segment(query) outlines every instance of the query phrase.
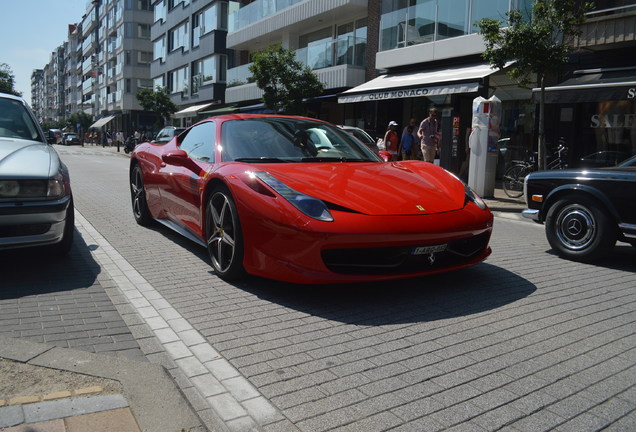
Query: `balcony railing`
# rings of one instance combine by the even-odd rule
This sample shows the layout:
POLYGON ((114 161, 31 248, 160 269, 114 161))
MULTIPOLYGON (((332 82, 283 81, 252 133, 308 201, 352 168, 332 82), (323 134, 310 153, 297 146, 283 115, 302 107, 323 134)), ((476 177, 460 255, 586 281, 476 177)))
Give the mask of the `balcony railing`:
MULTIPOLYGON (((313 70, 342 65, 349 65, 364 66, 364 59, 366 47, 366 39, 350 37, 317 44, 296 50, 295 55, 296 59, 313 70)), ((228 69, 227 74, 227 87, 231 87, 246 84, 252 81, 252 75, 248 68, 252 63, 228 69)))
POLYGON ((264 18, 305 0, 257 0, 229 15, 228 30, 231 32, 239 30, 264 18))

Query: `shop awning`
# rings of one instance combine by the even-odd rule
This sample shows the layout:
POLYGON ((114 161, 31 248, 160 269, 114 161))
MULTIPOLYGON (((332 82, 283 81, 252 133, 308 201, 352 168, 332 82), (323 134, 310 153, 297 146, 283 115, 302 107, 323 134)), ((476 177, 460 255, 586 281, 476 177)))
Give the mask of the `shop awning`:
POLYGON ((390 99, 443 95, 457 93, 469 93, 478 91, 481 79, 496 72, 488 63, 461 66, 418 72, 388 74, 380 76, 363 84, 343 92, 338 99, 338 103, 346 103, 390 99))
POLYGON ((208 104, 194 105, 186 108, 177 112, 173 115, 174 118, 178 118, 193 117, 199 114, 198 113, 198 112, 207 108, 214 104, 215 103, 206 103, 208 104))
MULTIPOLYGON (((555 86, 546 87, 545 98, 546 103, 564 103, 595 102, 617 100, 636 100, 636 69, 630 68, 623 69, 602 69, 575 71, 573 77, 555 86)), ((538 103, 540 99, 540 88, 533 88, 533 100, 538 103)))
POLYGON ((111 121, 117 116, 113 115, 111 116, 107 116, 99 119, 92 124, 89 129, 96 128, 100 128, 104 126, 111 121))

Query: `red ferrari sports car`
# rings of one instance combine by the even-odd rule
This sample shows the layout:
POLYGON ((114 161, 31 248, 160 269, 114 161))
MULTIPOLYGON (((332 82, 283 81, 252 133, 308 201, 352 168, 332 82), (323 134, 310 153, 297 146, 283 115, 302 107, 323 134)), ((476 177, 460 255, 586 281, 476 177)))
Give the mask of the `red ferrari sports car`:
POLYGON ((436 165, 419 161, 385 162, 354 137, 335 125, 309 118, 274 115, 245 115, 237 114, 209 118, 194 125, 167 143, 145 143, 136 147, 131 157, 130 178, 133 215, 141 226, 156 220, 207 248, 216 274, 226 280, 237 279, 247 274, 296 283, 340 283, 405 278, 457 269, 481 262, 492 252, 488 245, 492 229, 493 216, 482 200, 458 178, 436 165))

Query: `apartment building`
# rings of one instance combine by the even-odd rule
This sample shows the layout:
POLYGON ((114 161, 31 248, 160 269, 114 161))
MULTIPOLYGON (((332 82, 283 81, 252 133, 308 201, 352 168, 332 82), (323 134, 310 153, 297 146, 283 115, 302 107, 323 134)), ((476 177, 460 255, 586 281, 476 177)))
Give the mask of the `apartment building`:
POLYGON ((140 89, 153 87, 150 77, 150 66, 153 56, 150 29, 153 18, 153 8, 150 0, 94 0, 89 4, 79 27, 81 44, 77 45, 77 54, 81 53, 81 61, 77 63, 76 73, 82 78, 78 82, 78 106, 95 118, 93 128, 131 133, 135 130, 153 130, 162 127, 158 116, 143 111, 134 94, 140 89))
POLYGON ((263 112, 265 107, 260 103, 263 92, 252 81, 249 69, 252 55, 274 43, 281 43, 283 47, 295 51, 297 60, 311 67, 325 86, 325 94, 308 105, 311 115, 340 124, 345 116, 344 107, 338 104, 337 95, 343 91, 365 83, 369 52, 367 48, 369 0, 277 0, 239 1, 230 11, 228 23, 227 47, 229 53, 227 79, 228 85, 225 95, 225 103, 239 107, 242 112, 263 112))
POLYGON ((31 75, 31 107, 38 121, 42 122, 44 118, 44 69, 34 69, 31 75))
POLYGON ((182 109, 172 116, 183 126, 188 126, 205 112, 211 110, 223 102, 226 83, 227 57, 225 48, 229 2, 214 0, 155 0, 153 4, 154 8, 154 16, 151 31, 151 37, 153 49, 153 59, 150 69, 150 74, 154 88, 161 87, 167 88, 172 101, 182 109))

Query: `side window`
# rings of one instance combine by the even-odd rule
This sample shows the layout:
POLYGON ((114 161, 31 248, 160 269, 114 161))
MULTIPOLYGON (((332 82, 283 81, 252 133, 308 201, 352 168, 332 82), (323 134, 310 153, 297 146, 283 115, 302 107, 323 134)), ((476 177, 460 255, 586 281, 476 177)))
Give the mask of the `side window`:
POLYGON ((193 127, 182 140, 180 145, 180 149, 186 151, 191 159, 199 160, 208 163, 214 163, 214 144, 216 127, 214 122, 206 122, 193 127))

